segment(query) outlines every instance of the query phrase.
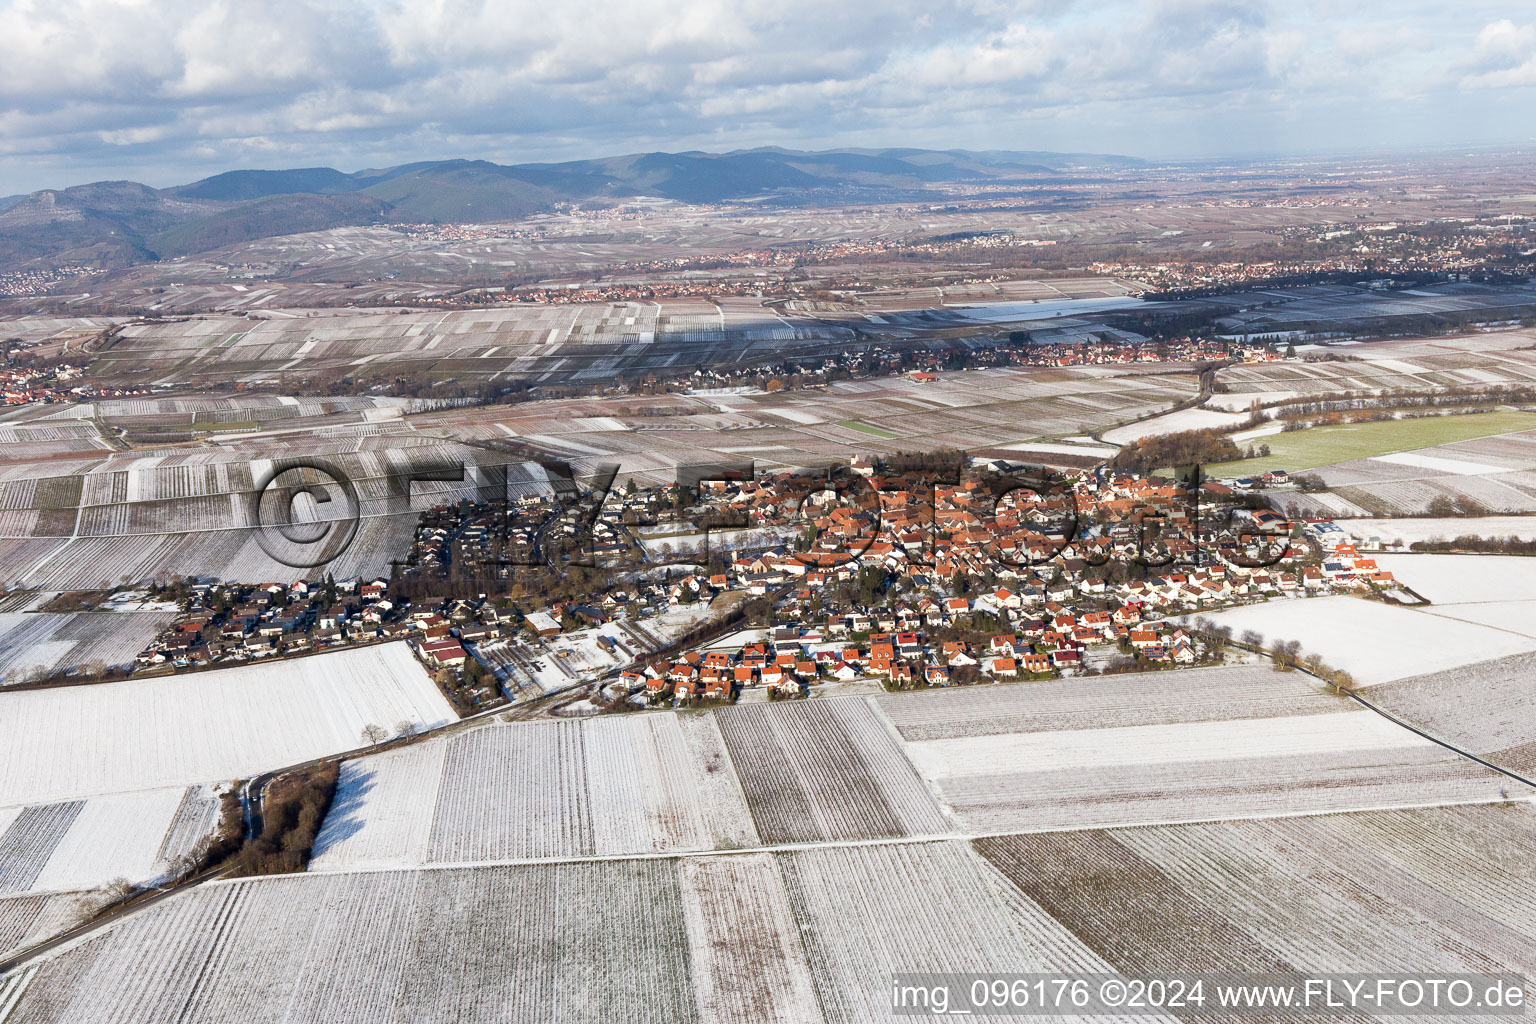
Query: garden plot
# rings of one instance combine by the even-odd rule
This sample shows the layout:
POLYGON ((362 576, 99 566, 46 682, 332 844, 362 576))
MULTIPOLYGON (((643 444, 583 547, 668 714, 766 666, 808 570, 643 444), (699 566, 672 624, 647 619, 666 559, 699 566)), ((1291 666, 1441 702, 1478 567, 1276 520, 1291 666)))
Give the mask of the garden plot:
POLYGON ((869 703, 864 698, 835 698, 774 704, 738 705, 719 709, 717 713, 723 735, 742 782, 759 833, 767 843, 801 842, 942 834, 950 829, 932 798, 869 703))
POLYGON ((1522 654, 1384 684, 1370 689, 1367 696, 1372 703, 1446 741, 1530 779, 1536 779, 1536 685, 1536 654, 1522 654))
MULTIPOLYGON (((1448 617, 1439 606, 1409 608, 1346 596, 1273 601, 1215 612, 1209 617, 1221 624, 1231 626, 1238 635, 1250 629, 1261 633, 1268 644, 1280 639, 1299 642, 1304 652, 1318 653, 1329 666, 1348 672, 1357 683, 1371 685, 1427 672, 1442 671, 1481 661, 1536 650, 1536 638, 1489 625, 1448 617)), ((1412 569, 1393 572, 1409 587, 1416 587, 1412 569)), ((1394 556, 1382 559, 1432 557, 1438 556, 1394 556)))
POLYGON ((689 944, 676 865, 666 859, 629 862, 275 877, 206 885, 122 920, 90 940, 48 955, 25 989, 14 1020, 31 1024, 124 1024, 173 1020, 236 1022, 285 1020, 341 1024, 412 1024, 419 1021, 533 1021, 693 1022, 698 1019, 690 974, 689 944))
POLYGON ((117 683, 0 693, 0 805, 51 802, 241 777, 364 745, 363 727, 374 724, 392 732, 404 724, 431 727, 453 720, 452 709, 402 642, 285 661, 117 683))
POLYGON ((344 764, 335 802, 318 839, 312 869, 323 870, 444 863, 470 863, 740 848, 760 845, 741 789, 712 714, 651 714, 587 720, 490 726, 383 755, 355 759, 344 764))
POLYGON ((1035 903, 1120 972, 1372 972, 1385 963, 1407 972, 1504 972, 1528 975, 1536 964, 1536 878, 1517 851, 1527 846, 1536 815, 1527 803, 1013 836, 979 840, 975 847, 1035 903))

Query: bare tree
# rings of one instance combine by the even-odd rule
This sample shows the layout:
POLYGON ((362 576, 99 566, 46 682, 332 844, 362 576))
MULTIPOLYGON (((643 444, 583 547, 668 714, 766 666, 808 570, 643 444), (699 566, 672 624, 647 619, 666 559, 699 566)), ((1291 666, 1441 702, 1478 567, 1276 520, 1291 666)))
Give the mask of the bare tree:
POLYGON ((376 724, 370 723, 363 728, 361 735, 363 742, 368 745, 376 745, 388 738, 388 733, 384 728, 376 724))

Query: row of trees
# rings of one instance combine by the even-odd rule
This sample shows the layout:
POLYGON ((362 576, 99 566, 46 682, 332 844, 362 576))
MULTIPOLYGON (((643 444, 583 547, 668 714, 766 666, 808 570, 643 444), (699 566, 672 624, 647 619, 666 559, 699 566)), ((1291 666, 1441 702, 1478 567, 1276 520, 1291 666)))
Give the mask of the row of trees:
POLYGON ((1349 673, 1328 665, 1319 653, 1303 652, 1299 641, 1279 639, 1271 640, 1266 649, 1266 639, 1258 630, 1249 629, 1235 635, 1232 626, 1201 616, 1195 619, 1191 626, 1206 640, 1213 657, 1219 657, 1233 645, 1269 657, 1274 671, 1281 672, 1303 670, 1327 682, 1338 690, 1353 689, 1354 681, 1349 673))

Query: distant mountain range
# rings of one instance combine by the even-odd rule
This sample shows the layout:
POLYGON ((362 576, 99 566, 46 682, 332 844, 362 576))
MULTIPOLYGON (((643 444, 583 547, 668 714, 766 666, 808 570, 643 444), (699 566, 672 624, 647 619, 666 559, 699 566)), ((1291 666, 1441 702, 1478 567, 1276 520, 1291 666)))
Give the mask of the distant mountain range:
POLYGON ((768 148, 724 153, 651 153, 560 163, 507 165, 467 160, 431 161, 348 174, 331 168, 229 171, 182 186, 159 189, 128 181, 100 182, 0 199, 0 271, 35 263, 71 263, 112 268, 199 252, 254 239, 345 226, 385 222, 450 223, 508 221, 550 208, 557 202, 604 201, 645 196, 701 203, 769 197, 781 202, 826 200, 836 195, 875 197, 922 189, 936 183, 979 183, 1032 177, 1054 179, 1140 165, 1133 157, 1027 152, 897 149, 808 152, 768 148))

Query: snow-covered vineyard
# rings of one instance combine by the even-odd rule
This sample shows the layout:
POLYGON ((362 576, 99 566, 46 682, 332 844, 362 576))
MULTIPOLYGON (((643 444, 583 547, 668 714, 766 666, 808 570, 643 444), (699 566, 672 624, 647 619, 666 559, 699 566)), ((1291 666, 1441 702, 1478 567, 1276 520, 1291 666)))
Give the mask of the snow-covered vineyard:
MULTIPOLYGON (((57 667, 71 667, 97 664, 104 668, 132 665, 135 656, 162 630, 175 619, 174 611, 112 611, 77 613, 51 613, 29 610, 0 610, 0 685, 19 682, 32 675, 45 673, 57 667)), ((42 602, 33 598, 28 604, 42 602)))
POLYGON ((1387 962, 1402 971, 1531 973, 1536 967, 1536 880, 1526 864, 1486 857, 1488 840, 1518 844, 1532 825, 1532 807, 1496 805, 959 840, 834 845, 790 851, 460 868, 329 873, 210 883, 124 920, 1 981, 16 1001, 15 1024, 278 1021, 410 1023, 426 1020, 748 1022, 838 1023, 889 1019, 891 974, 906 971, 1114 971, 1223 970, 1370 971, 1387 962), (1103 900, 1106 884, 1137 898, 1103 900))
POLYGON ((1126 825, 1500 800, 1507 792, 1536 795, 1519 784, 1319 687, 1305 675, 1252 667, 1229 667, 915 693, 728 706, 709 711, 491 725, 344 763, 335 802, 317 841, 312 870, 478 864, 1126 825))
POLYGON ((968 833, 982 833, 1152 823, 1499 799, 1510 780, 1346 700, 1321 692, 1306 679, 1257 668, 1217 668, 1188 672, 1053 682, 992 693, 893 695, 878 701, 909 741, 904 751, 968 833))
POLYGON ((219 803, 215 794, 206 787, 194 786, 184 789, 170 788, 25 807, 0 808, 0 896, 79 891, 99 888, 119 878, 141 883, 159 876, 216 829, 219 803))

